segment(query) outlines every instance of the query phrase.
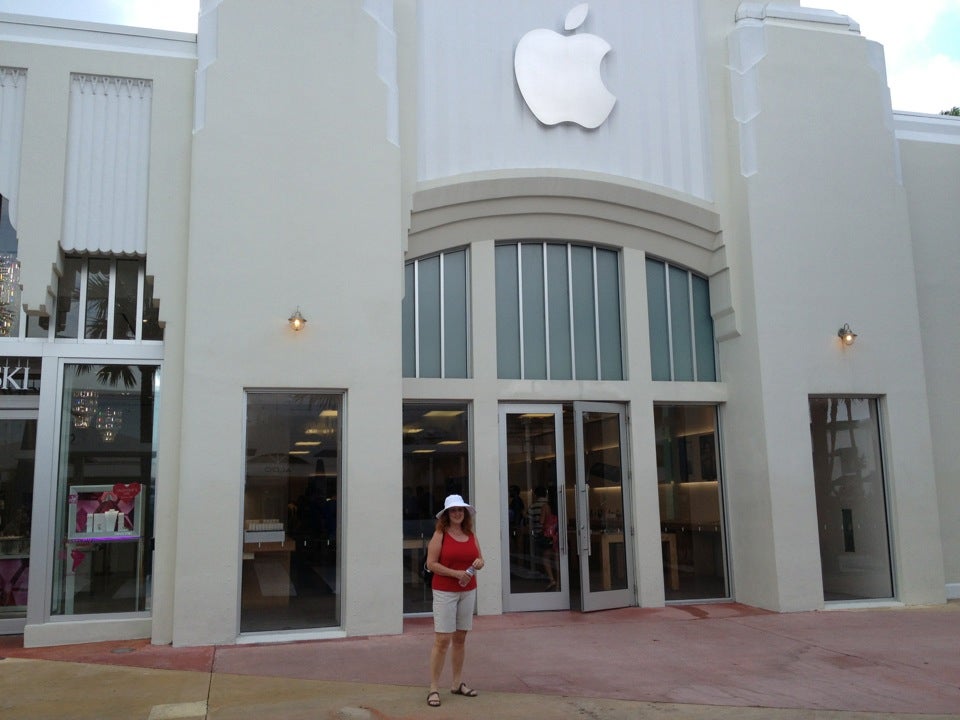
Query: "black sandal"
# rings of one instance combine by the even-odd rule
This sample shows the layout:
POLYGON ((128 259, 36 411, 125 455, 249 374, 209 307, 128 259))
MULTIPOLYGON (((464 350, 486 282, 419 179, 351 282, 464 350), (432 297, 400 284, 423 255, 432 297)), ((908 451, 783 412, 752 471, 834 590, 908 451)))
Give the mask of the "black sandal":
POLYGON ((465 685, 465 683, 461 682, 458 688, 451 690, 451 694, 464 696, 467 697, 477 697, 478 695, 477 691, 465 685))
POLYGON ((427 698, 427 702, 428 706, 433 707, 440 707, 441 703, 440 695, 438 691, 429 691, 427 698))

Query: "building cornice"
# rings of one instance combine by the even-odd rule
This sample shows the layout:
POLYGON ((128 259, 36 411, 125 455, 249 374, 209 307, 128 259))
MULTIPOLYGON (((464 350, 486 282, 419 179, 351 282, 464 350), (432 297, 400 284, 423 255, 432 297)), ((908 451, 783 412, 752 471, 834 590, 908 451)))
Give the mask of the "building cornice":
POLYGON ((154 29, 135 28, 108 24, 0 13, 0 41, 6 41, 85 49, 100 50, 192 59, 197 57, 197 34, 154 29))
POLYGON ((960 145, 960 117, 904 112, 896 111, 894 115, 894 124, 896 139, 956 145, 960 145))

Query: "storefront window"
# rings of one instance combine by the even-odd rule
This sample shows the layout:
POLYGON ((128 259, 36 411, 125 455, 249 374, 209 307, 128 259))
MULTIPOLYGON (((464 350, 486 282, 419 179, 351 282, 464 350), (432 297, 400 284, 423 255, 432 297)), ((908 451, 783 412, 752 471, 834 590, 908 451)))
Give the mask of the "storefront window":
POLYGON ((64 384, 60 431, 60 454, 56 503, 57 515, 56 548, 54 558, 54 588, 51 611, 54 616, 149 611, 152 564, 153 504, 156 470, 156 400, 159 368, 151 365, 106 364, 100 365, 67 364, 64 368, 64 384))
POLYGON ((729 597, 722 529, 721 479, 718 467, 716 413, 715 406, 695 405, 659 405, 654 407, 656 442, 657 472, 666 601, 720 598, 729 597))
POLYGON ((36 442, 36 417, 26 417, 24 413, 15 411, 0 412, 0 627, 3 620, 25 617, 28 587, 34 465, 36 442))
POLYGON ((852 397, 810 398, 811 434, 824 597, 824 601, 835 601, 892 598, 893 591, 878 408, 876 398, 852 397))
POLYGON ((0 337, 17 337, 19 332, 20 314, 20 265, 17 258, 18 248, 17 234, 11 223, 9 213, 9 201, 0 195, 0 337))
POLYGON ((466 403, 441 404, 408 402, 403 405, 403 526, 404 613, 430 612, 432 605, 432 590, 423 580, 422 569, 426 554, 426 546, 432 536, 435 525, 435 513, 443 507, 444 498, 451 493, 459 494, 469 501, 469 466, 468 407, 466 403))
POLYGON ((247 393, 245 486, 244 493, 241 608, 240 632, 279 631, 338 626, 340 622, 339 503, 341 468, 341 423, 343 398, 342 394, 251 392, 247 393))
POLYGON ((618 251, 586 245, 527 242, 497 245, 495 253, 497 345, 498 378, 570 380, 621 380, 625 379, 621 331, 620 263, 618 251))

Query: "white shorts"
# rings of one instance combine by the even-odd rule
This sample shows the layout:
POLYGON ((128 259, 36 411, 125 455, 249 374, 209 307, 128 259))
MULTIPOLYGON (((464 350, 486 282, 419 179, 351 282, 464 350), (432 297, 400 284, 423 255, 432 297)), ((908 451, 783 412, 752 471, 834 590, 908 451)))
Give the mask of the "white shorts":
POLYGON ((433 590, 433 609, 435 632, 440 633, 452 633, 458 630, 468 631, 472 629, 472 623, 476 600, 476 589, 463 592, 456 592, 437 590, 433 590))

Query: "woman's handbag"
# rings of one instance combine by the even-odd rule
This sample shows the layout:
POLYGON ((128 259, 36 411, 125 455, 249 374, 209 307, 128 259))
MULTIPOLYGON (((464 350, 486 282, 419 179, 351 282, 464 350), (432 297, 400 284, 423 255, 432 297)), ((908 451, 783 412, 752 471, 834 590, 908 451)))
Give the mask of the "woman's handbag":
POLYGON ((421 576, 425 584, 431 584, 434 573, 430 571, 425 560, 421 572, 421 576))

